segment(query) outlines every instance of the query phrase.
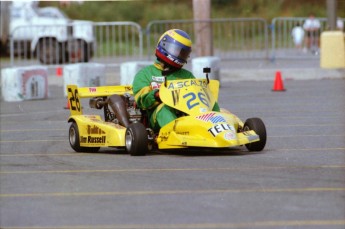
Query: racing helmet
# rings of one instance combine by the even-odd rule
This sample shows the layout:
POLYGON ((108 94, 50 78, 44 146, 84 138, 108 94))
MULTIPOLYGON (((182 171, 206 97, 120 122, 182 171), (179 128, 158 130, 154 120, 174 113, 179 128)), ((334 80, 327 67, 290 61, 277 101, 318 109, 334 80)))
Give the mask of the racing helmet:
POLYGON ((177 29, 172 29, 165 32, 160 38, 157 45, 156 50, 156 56, 161 60, 167 64, 175 68, 182 68, 185 63, 187 63, 187 60, 191 52, 191 47, 192 43, 191 39, 187 33, 181 30, 177 29))

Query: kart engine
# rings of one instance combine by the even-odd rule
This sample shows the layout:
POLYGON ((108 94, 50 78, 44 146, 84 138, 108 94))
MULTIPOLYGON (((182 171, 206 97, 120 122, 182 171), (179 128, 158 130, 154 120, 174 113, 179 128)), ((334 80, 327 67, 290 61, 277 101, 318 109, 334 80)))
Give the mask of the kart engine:
POLYGON ((108 97, 96 97, 90 99, 89 104, 91 108, 100 109, 104 108, 105 121, 108 121, 125 126, 126 127, 131 123, 136 122, 140 122, 142 117, 142 113, 138 107, 137 109, 134 97, 127 93, 122 96, 118 95, 113 95, 108 97), (108 109, 110 105, 111 109, 108 109))
POLYGON ((140 109, 136 106, 136 101, 135 103, 134 97, 129 94, 125 94, 124 96, 127 109, 127 111, 129 115, 129 120, 131 123, 136 122, 140 122, 142 117, 142 114, 140 109))

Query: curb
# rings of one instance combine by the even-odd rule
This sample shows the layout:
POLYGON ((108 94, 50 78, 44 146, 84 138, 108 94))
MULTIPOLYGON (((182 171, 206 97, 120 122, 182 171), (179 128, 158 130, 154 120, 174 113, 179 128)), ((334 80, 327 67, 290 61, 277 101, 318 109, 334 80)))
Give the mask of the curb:
POLYGON ((231 69, 233 70, 227 69, 221 69, 220 73, 222 77, 220 77, 222 82, 239 81, 273 81, 275 77, 276 72, 280 71, 283 79, 288 80, 304 80, 327 79, 345 79, 345 69, 336 69, 306 68, 308 69, 295 68, 293 69, 287 68, 285 69, 231 69))

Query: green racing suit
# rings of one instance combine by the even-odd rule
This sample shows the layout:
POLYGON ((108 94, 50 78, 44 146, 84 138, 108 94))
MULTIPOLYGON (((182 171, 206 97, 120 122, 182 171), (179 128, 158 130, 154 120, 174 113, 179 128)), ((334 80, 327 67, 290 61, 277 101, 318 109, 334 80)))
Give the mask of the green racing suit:
MULTIPOLYGON (((154 95, 159 89, 160 84, 164 83, 165 78, 162 74, 162 69, 160 64, 157 62, 152 65, 145 67, 138 72, 135 77, 133 83, 133 91, 136 103, 138 107, 146 111, 150 122, 150 126, 154 131, 158 131, 161 127, 176 119, 177 117, 176 110, 156 100, 154 95)), ((189 79, 195 79, 194 75, 189 71, 182 68, 166 76, 166 80, 189 79)), ((217 102, 216 102, 213 108, 214 111, 219 111, 220 109, 217 102)))

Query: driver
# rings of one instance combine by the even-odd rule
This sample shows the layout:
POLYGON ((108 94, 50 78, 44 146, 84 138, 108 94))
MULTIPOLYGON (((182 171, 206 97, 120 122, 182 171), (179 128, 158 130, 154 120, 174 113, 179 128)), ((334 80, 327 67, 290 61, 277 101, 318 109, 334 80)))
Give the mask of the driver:
MULTIPOLYGON (((163 126, 174 120, 178 117, 175 110, 161 102, 159 94, 159 87, 165 80, 190 79, 195 79, 194 75, 189 71, 181 68, 186 64, 191 52, 191 46, 192 44, 191 39, 187 33, 178 29, 172 29, 165 32, 160 38, 157 45, 155 53, 157 58, 153 65, 145 67, 138 72, 135 77, 133 83, 133 91, 137 105, 142 109, 147 111, 151 128, 155 131, 157 131, 163 126)), ((218 103, 214 104, 213 111, 220 111, 218 103)))

